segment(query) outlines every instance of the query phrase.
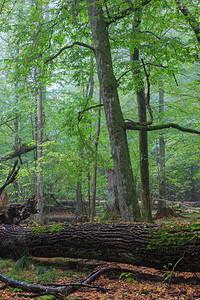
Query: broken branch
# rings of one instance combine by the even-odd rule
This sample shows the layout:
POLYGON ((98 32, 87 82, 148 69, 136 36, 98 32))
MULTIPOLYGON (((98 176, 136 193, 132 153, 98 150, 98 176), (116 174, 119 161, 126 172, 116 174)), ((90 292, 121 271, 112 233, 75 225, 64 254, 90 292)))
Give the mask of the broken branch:
POLYGON ((91 46, 81 42, 76 41, 78 42, 74 42, 72 45, 66 46, 61 49, 53 56, 48 58, 45 62, 45 64, 51 61, 60 55, 63 51, 67 49, 72 48, 76 45, 78 45, 89 49, 93 51, 94 53, 95 51, 95 49, 91 46))
POLYGON ((199 135, 200 133, 200 131, 193 129, 187 128, 174 123, 172 123, 157 125, 152 126, 146 125, 139 125, 139 123, 134 122, 130 120, 127 122, 125 122, 125 129, 128 130, 146 131, 153 131, 165 129, 170 128, 174 128, 179 130, 180 131, 197 134, 199 135))

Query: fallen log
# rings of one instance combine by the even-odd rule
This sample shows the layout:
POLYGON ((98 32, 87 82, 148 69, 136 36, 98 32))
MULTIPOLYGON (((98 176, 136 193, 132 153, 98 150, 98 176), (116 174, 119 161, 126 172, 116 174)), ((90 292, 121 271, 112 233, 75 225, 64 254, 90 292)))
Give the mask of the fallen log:
POLYGON ((64 223, 62 222, 77 223, 82 223, 89 222, 89 218, 86 216, 44 216, 43 219, 44 223, 55 222, 60 222, 64 223))
POLYGON ((131 224, 123 223, 116 224, 94 223, 85 223, 81 224, 57 224, 50 226, 25 227, 4 225, 0 226, 0 257, 22 257, 22 255, 28 255, 38 257, 64 257, 94 259, 125 263, 162 269, 166 266, 175 266, 183 271, 200 271, 200 243, 199 224, 185 226, 163 227, 156 225, 148 225, 135 223, 131 224))
POLYGON ((0 207, 0 224, 10 224, 19 225, 21 222, 22 221, 27 219, 31 214, 35 214, 37 212, 36 207, 36 196, 34 195, 28 199, 27 202, 21 204, 15 203, 8 205, 0 207))

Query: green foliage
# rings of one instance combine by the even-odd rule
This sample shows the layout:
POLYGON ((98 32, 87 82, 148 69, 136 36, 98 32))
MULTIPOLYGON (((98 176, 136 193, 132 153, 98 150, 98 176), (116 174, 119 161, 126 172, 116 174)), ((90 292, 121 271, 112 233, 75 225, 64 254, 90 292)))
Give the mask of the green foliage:
MULTIPOLYGON (((35 69, 37 65, 41 68, 40 81, 44 87, 43 111, 44 131, 43 138, 48 140, 43 146, 44 155, 42 159, 45 201, 45 205, 55 203, 49 196, 53 193, 58 202, 64 199, 76 199, 76 185, 78 180, 82 181, 83 198, 87 199, 92 190, 92 177, 95 158, 94 146, 98 116, 97 109, 88 110, 81 115, 83 119, 77 120, 80 112, 98 103, 98 82, 94 56, 90 49, 77 46, 61 51, 60 55, 48 63, 45 62, 64 47, 78 41, 92 45, 91 34, 89 27, 86 2, 79 0, 75 9, 73 1, 68 4, 68 8, 64 7, 62 2, 40 1, 34 4, 19 0, 13 6, 11 2, 7 1, 0 15, 1 31, 0 47, 2 58, 0 62, 0 86, 1 104, 0 123, 4 123, 1 127, 0 137, 1 155, 12 152, 16 145, 16 136, 20 143, 35 144, 36 127, 35 122, 35 100, 36 82, 35 69), (94 94, 92 99, 88 94, 89 79, 94 78, 94 94)), ((176 122, 183 126, 199 129, 199 107, 198 46, 195 35, 184 16, 177 10, 176 1, 169 1, 154 1, 143 7, 141 14, 141 23, 138 29, 133 31, 132 24, 136 15, 133 13, 111 25, 109 31, 114 71, 119 84, 120 102, 125 119, 137 120, 137 104, 134 86, 139 87, 136 78, 131 71, 130 52, 139 49, 147 71, 151 73, 149 79, 151 86, 151 104, 154 114, 154 124, 159 125, 158 90, 161 85, 165 92, 165 110, 162 123, 176 122)), ((165 131, 166 149, 166 157, 167 199, 192 201, 198 199, 200 195, 199 137, 180 133, 172 129, 165 131)), ((16 186, 9 186, 10 201, 23 201, 28 198, 35 192, 36 168, 36 154, 34 151, 21 156, 22 164, 16 186)), ((107 198, 107 168, 113 168, 107 126, 102 108, 101 129, 98 157, 97 198, 103 200, 107 198)), ((158 150, 159 132, 152 132, 148 134, 150 166, 150 177, 152 192, 158 192, 159 160, 158 150)), ((140 163, 138 147, 138 135, 134 132, 128 132, 128 140, 131 151, 132 166, 139 191, 140 187, 139 169, 140 163)), ((109 0, 103 10, 107 20, 107 8, 111 16, 118 15, 129 6, 128 1, 113 1, 109 0)), ((0 184, 2 185, 12 165, 9 160, 7 163, 1 162, 0 184)), ((135 64, 147 86, 147 82, 144 68, 140 61, 135 64)), ((185 3, 194 16, 198 14, 198 6, 189 3, 185 3)))
POLYGON ((121 279, 125 281, 130 282, 136 283, 138 282, 131 277, 133 277, 133 273, 132 272, 128 273, 123 273, 125 272, 121 273, 120 278, 121 279))

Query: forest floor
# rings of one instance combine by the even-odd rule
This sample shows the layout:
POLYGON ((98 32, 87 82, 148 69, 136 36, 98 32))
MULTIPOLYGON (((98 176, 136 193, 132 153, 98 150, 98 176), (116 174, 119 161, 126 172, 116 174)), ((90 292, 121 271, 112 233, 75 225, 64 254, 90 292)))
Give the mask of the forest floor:
MULTIPOLYGON (((160 300, 165 299, 184 299, 189 300, 196 299, 200 299, 200 273, 178 272, 173 273, 164 265, 163 270, 159 270, 143 267, 136 267, 131 265, 114 263, 107 263, 100 261, 92 260, 57 258, 49 259, 24 257, 16 261, 9 259, 6 260, 0 259, 0 273, 9 277, 15 279, 28 283, 43 284, 59 284, 80 283, 86 279, 92 272, 100 270, 104 268, 118 268, 130 270, 130 272, 123 273, 119 276, 112 272, 101 276, 92 284, 96 288, 86 287, 81 287, 70 295, 64 298, 70 300, 96 300, 100 299, 104 300, 119 299, 130 300, 134 299, 138 300, 143 299, 149 300, 158 299, 160 300), (172 279, 176 278, 178 283, 172 283, 172 279), (103 290, 98 290, 98 287, 105 289, 103 290)), ((8 287, 0 282, 0 299, 7 300, 43 299, 32 295, 19 289, 8 287)), ((200 214, 195 213, 186 218, 170 218, 154 221, 157 223, 168 224, 173 223, 185 224, 194 219, 196 223, 200 214)))

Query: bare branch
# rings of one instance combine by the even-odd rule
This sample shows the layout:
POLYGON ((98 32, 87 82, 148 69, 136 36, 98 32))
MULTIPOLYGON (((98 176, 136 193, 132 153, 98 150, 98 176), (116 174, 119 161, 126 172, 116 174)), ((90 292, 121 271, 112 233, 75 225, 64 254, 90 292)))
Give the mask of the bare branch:
POLYGON ((109 18, 111 18, 111 16, 110 16, 107 4, 107 0, 104 0, 104 4, 105 6, 106 12, 109 18))
POLYGON ((98 107, 102 107, 104 105, 102 104, 97 104, 99 105, 92 106, 88 108, 81 111, 79 111, 78 120, 79 122, 81 119, 81 114, 83 114, 85 112, 98 107))
POLYGON ((14 182, 18 174, 20 167, 18 167, 17 168, 18 160, 16 160, 10 173, 9 173, 5 182, 0 188, 0 195, 1 195, 3 191, 6 187, 7 186, 13 182, 14 182))
POLYGON ((141 59, 143 67, 145 72, 147 83, 147 103, 146 103, 148 111, 149 111, 150 117, 150 121, 145 124, 147 125, 151 125, 153 122, 153 114, 152 110, 150 106, 150 80, 149 82, 150 72, 148 75, 143 59, 141 59))
POLYGON ((91 46, 81 42, 76 41, 78 42, 74 42, 72 45, 66 46, 64 47, 53 56, 48 58, 45 62, 45 64, 51 61, 60 55, 63 51, 67 49, 72 48, 76 45, 78 45, 89 49, 93 51, 94 53, 95 51, 95 49, 91 46))
POLYGON ((200 131, 193 129, 187 128, 174 123, 172 123, 157 125, 152 126, 146 125, 148 126, 141 125, 138 123, 134 122, 130 120, 127 121, 129 122, 125 122, 125 129, 128 130, 146 131, 153 131, 165 129, 170 128, 174 128, 179 130, 180 131, 197 134, 200 135, 200 131))
POLYGON ((7 125, 7 123, 12 121, 18 118, 18 116, 13 118, 8 118, 8 120, 4 121, 3 120, 0 124, 0 126, 7 125))
POLYGON ((128 70, 123 73, 117 80, 118 86, 119 84, 119 82, 121 78, 125 76, 125 75, 131 71, 133 71, 133 68, 132 68, 128 70))
POLYGON ((23 154, 27 153, 36 149, 38 147, 35 145, 29 147, 25 144, 24 144, 18 149, 17 149, 13 152, 9 154, 5 154, 1 156, 0 157, 0 161, 4 161, 14 158, 19 157, 23 154))
POLYGON ((153 0, 142 0, 144 1, 139 1, 136 3, 132 3, 132 5, 130 5, 130 7, 124 10, 113 16, 109 16, 111 17, 107 20, 106 21, 107 26, 108 26, 112 23, 125 17, 128 16, 134 12, 139 10, 144 6, 151 2, 153 0))
POLYGON ((197 38, 197 39, 200 44, 200 24, 192 14, 187 7, 183 4, 181 0, 176 0, 176 1, 178 8, 188 21, 197 38))
POLYGON ((0 10, 0 14, 1 14, 6 1, 7 0, 4 0, 1 6, 0 10))
POLYGON ((173 73, 173 75, 176 85, 179 86, 176 78, 175 73, 173 73))

